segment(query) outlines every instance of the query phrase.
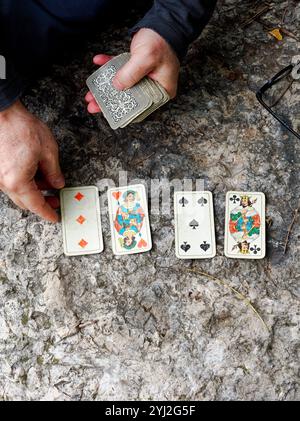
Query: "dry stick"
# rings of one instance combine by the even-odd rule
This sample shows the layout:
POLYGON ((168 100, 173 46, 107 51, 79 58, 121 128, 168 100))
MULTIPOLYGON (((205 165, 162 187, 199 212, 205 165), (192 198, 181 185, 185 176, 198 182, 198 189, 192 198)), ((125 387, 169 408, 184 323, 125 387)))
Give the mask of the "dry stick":
POLYGON ((289 241, 292 231, 294 225, 298 215, 299 211, 300 208, 296 208, 298 209, 295 209, 293 218, 291 223, 288 229, 288 230, 284 246, 284 249, 283 254, 286 254, 287 249, 289 241))
POLYGON ((250 18, 241 24, 242 29, 250 24, 263 14, 273 8, 269 5, 266 5, 254 15, 250 18))
POLYGON ((148 156, 139 160, 140 161, 134 162, 133 161, 133 165, 138 165, 144 162, 149 159, 156 154, 155 153, 154 151, 153 153, 152 153, 148 156))
POLYGON ((285 8, 281 19, 280 26, 281 28, 282 26, 283 25, 285 20, 286 14, 289 8, 289 3, 285 8))
POLYGON ((280 25, 278 26, 282 27, 283 23, 284 24, 286 13, 288 10, 289 6, 288 4, 284 10, 281 20, 280 25))
POLYGON ((284 28, 281 27, 280 29, 282 33, 291 38, 296 39, 294 40, 299 41, 299 37, 298 37, 293 33, 289 31, 284 28))
POLYGON ((251 309, 259 319, 267 330, 269 332, 271 332, 269 328, 262 318, 258 312, 247 297, 246 297, 233 287, 227 283, 223 280, 205 272, 193 269, 187 269, 187 271, 201 275, 210 279, 232 291, 240 300, 244 301, 246 305, 250 307, 251 309))

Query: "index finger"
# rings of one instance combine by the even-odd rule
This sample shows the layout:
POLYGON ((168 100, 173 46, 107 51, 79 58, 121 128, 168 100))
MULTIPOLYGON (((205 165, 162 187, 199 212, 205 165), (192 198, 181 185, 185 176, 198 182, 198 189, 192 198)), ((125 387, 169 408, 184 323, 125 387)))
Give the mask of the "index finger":
POLYGON ((36 214, 42 218, 51 222, 58 222, 59 218, 57 214, 53 208, 48 204, 45 198, 37 187, 33 180, 28 186, 28 187, 17 193, 18 198, 24 205, 28 210, 36 214))

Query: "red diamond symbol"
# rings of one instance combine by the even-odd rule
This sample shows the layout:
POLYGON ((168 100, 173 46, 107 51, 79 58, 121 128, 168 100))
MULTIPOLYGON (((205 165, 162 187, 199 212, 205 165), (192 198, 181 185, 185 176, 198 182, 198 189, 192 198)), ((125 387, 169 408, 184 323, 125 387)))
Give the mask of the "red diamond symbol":
POLYGON ((78 192, 74 197, 75 199, 79 201, 82 200, 82 199, 84 196, 82 193, 78 192))
POLYGON ((88 242, 87 242, 83 239, 82 238, 78 244, 83 248, 87 246, 88 242))
POLYGON ((85 219, 81 214, 76 220, 78 223, 82 224, 86 221, 86 217, 85 219))

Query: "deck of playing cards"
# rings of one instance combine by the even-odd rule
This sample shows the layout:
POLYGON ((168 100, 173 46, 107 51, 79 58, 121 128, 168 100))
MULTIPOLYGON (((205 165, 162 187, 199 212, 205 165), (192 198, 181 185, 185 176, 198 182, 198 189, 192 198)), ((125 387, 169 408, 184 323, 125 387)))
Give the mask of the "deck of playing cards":
POLYGON ((229 191, 226 196, 225 236, 225 256, 231 258, 254 259, 261 259, 265 257, 266 250, 265 241, 265 195, 260 192, 241 192, 229 191))
POLYGON ((165 90, 158 82, 154 81, 147 76, 134 86, 124 91, 119 91, 113 86, 112 82, 117 72, 130 58, 130 53, 124 53, 114 58, 101 67, 87 79, 87 85, 112 129, 122 128, 131 123, 141 122, 149 115, 165 103, 169 101, 169 96, 165 90))

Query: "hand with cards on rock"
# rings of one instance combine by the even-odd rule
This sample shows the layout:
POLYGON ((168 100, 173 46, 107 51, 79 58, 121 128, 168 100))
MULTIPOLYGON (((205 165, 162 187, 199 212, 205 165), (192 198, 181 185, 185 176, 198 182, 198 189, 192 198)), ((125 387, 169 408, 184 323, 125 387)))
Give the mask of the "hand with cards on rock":
MULTIPOLYGON (((170 98, 174 98, 177 92, 177 88, 180 64, 178 59, 175 53, 168 43, 157 33, 150 29, 142 28, 134 35, 131 43, 130 52, 131 56, 129 61, 118 71, 114 77, 113 82, 114 87, 118 90, 124 90, 132 87, 147 75, 151 79, 158 82, 167 93, 170 98)), ((87 108, 90 113, 97 113, 101 111, 100 108, 91 92, 88 92, 85 98, 88 104, 87 108)), ((94 63, 101 66, 107 63, 113 57, 103 54, 99 54, 94 57, 94 63)))
POLYGON ((0 189, 10 197, 17 206, 30 211, 51 222, 58 222, 58 216, 54 208, 59 208, 59 202, 57 198, 53 197, 49 197, 45 198, 42 194, 40 189, 58 189, 64 187, 64 178, 60 169, 58 155, 58 147, 50 131, 47 126, 34 116, 22 105, 20 101, 16 101, 12 106, 0 113, 0 189), (41 174, 41 178, 38 182, 35 178, 38 170, 41 174))

